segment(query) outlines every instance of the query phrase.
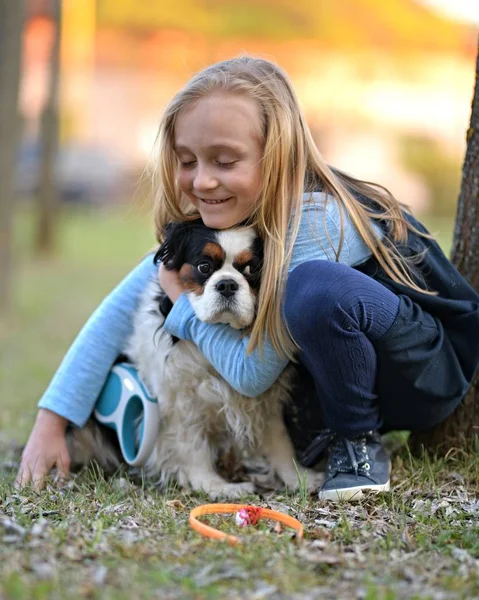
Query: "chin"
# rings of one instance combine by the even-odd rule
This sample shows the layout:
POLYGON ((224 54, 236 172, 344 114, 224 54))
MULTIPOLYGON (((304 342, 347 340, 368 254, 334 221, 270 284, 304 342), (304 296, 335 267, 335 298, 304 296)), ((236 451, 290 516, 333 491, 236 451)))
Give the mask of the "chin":
POLYGON ((250 210, 240 210, 236 199, 231 199, 223 206, 219 208, 212 207, 208 207, 201 203, 195 202, 195 206, 199 213, 204 226, 213 229, 224 230, 236 227, 247 219, 251 212, 250 210))
POLYGON ((202 220, 206 227, 219 230, 224 230, 232 228, 238 225, 241 221, 241 218, 235 219, 231 217, 224 217, 220 215, 205 215, 200 213, 202 220))
MULTIPOLYGON (((159 401, 159 432, 155 448, 144 468, 145 474, 163 486, 173 482, 182 487, 205 493, 211 497, 237 498, 258 490, 283 488, 296 489, 306 472, 294 463, 295 453, 283 419, 283 409, 290 403, 295 371, 292 365, 287 367, 272 387, 255 398, 243 396, 220 375, 192 342, 174 338, 164 330, 163 325, 172 305, 157 281, 152 280, 145 291, 134 318, 134 330, 124 353, 135 366, 147 387, 159 401)), ((200 219, 194 222, 173 224, 167 228, 166 238, 155 258, 162 261, 167 268, 178 270, 187 296, 198 319, 208 323, 219 323, 238 329, 250 328, 255 319, 262 264, 262 243, 253 227, 237 227, 226 231, 209 229, 200 219)), ((308 470, 307 477, 309 489, 317 488, 323 477, 315 471, 308 470)), ((108 453, 106 446, 99 443, 93 456, 98 465, 108 453)))

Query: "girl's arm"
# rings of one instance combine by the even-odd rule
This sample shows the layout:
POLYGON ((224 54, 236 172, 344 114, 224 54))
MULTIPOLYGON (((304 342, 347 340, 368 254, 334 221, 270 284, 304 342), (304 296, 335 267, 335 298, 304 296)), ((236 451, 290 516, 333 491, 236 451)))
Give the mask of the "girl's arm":
POLYGON ((153 260, 153 255, 149 255, 108 295, 88 320, 68 351, 38 405, 41 409, 47 409, 80 427, 84 425, 89 417, 109 372, 115 360, 124 349, 127 339, 132 331, 133 315, 140 296, 150 278, 158 276, 153 260))
POLYGON ((36 488, 40 489, 51 469, 56 466, 59 476, 67 476, 70 468, 70 458, 65 433, 69 421, 80 427, 87 421, 112 365, 125 346, 126 341, 132 329, 132 317, 140 295, 143 291, 149 278, 157 276, 151 254, 141 262, 109 295, 89 319, 67 353, 53 379, 39 403, 39 409, 35 423, 23 452, 15 483, 20 488, 32 482, 36 488))
MULTIPOLYGON (((277 379, 288 364, 288 360, 280 357, 274 349, 270 340, 265 339, 261 356, 257 348, 247 356, 246 351, 249 341, 249 336, 244 336, 241 332, 223 324, 209 324, 201 322, 196 316, 185 294, 179 296, 165 322, 164 327, 171 334, 179 338, 193 341, 205 357, 231 386, 245 396, 254 397, 266 391, 277 379)), ((341 219, 336 200, 321 193, 307 195, 312 200, 304 206, 298 233, 293 250, 289 273, 299 264, 312 260, 335 260, 334 251, 339 249, 341 229, 341 219)), ((344 239, 338 261, 344 264, 354 266, 368 259, 371 254, 349 218, 345 214, 343 223, 344 231, 344 239)), ((177 297, 179 283, 170 283, 177 297)), ((162 283, 163 289, 170 295, 170 290, 162 283)), ((382 233, 377 227, 378 237, 382 233)))
POLYGON ((262 356, 256 348, 251 354, 247 355, 246 350, 249 340, 249 336, 245 336, 239 331, 223 324, 210 324, 200 321, 196 316, 186 295, 182 294, 175 303, 164 324, 165 330, 179 338, 193 341, 205 357, 234 389, 245 396, 254 397, 266 391, 277 379, 288 363, 287 359, 280 358, 272 346, 271 342, 266 339, 263 345, 262 356))

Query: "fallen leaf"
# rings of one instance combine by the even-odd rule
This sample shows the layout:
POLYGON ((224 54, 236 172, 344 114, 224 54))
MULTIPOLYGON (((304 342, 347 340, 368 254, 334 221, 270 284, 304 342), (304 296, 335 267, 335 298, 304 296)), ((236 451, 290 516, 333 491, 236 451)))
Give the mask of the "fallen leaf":
POLYGON ((31 569, 38 578, 42 580, 46 580, 53 579, 56 574, 56 567, 52 564, 48 562, 42 561, 32 561, 30 565, 31 569))
POLYGON ((335 554, 327 553, 317 549, 309 547, 310 548, 304 548, 300 550, 299 555, 302 558, 313 564, 324 564, 333 566, 334 565, 341 564, 343 561, 343 557, 335 554))
POLYGON ((8 517, 0 517, 0 527, 5 533, 4 541, 7 542, 17 541, 24 538, 26 534, 26 529, 18 524, 12 519, 8 517))
POLYGON ((416 549, 417 545, 417 543, 414 537, 410 532, 409 528, 406 526, 401 535, 401 538, 406 547, 407 550, 412 551, 416 549))
POLYGON ((310 531, 309 531, 307 535, 308 539, 317 540, 324 540, 329 541, 332 537, 332 533, 325 527, 317 527, 310 531))
POLYGON ((173 499, 175 500, 168 501, 166 502, 166 506, 180 510, 185 510, 186 508, 184 504, 178 499, 173 499))
POLYGON ((193 576, 196 585, 200 587, 208 586, 221 580, 234 579, 248 580, 249 576, 247 572, 231 562, 225 562, 219 565, 215 564, 209 564, 204 567, 193 576))
POLYGON ((101 566, 97 567, 93 575, 92 581, 94 585, 101 587, 105 584, 106 577, 108 572, 108 568, 103 565, 99 565, 101 566))

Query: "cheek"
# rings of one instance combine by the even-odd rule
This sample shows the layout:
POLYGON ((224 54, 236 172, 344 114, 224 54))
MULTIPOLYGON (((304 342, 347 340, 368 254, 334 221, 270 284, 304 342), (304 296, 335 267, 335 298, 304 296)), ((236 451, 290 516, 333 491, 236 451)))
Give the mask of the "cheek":
POLYGON ((257 165, 254 176, 252 180, 252 188, 254 188, 254 191, 257 197, 259 195, 263 186, 263 176, 261 168, 257 165))
POLYGON ((178 185, 181 191, 186 192, 191 188, 191 179, 192 179, 191 175, 187 172, 181 171, 183 172, 178 173, 177 178, 178 185))
POLYGON ((249 197, 250 200, 256 200, 261 190, 262 184, 262 175, 259 169, 255 169, 254 172, 249 172, 246 176, 243 182, 243 186, 245 194, 249 197))
POLYGON ((236 190, 246 197, 249 200, 256 198, 261 187, 261 177, 249 171, 238 175, 233 179, 230 179, 230 187, 236 190))

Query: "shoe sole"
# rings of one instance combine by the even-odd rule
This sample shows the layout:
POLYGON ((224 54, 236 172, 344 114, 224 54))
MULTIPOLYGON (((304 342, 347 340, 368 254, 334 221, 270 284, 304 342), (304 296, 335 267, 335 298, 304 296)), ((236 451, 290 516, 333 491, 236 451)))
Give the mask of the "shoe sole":
POLYGON ((377 493, 390 491, 390 481, 382 485, 360 486, 351 487, 349 488, 335 489, 319 491, 318 496, 318 500, 347 501, 354 501, 363 499, 365 496, 362 491, 367 491, 371 493, 377 493))

